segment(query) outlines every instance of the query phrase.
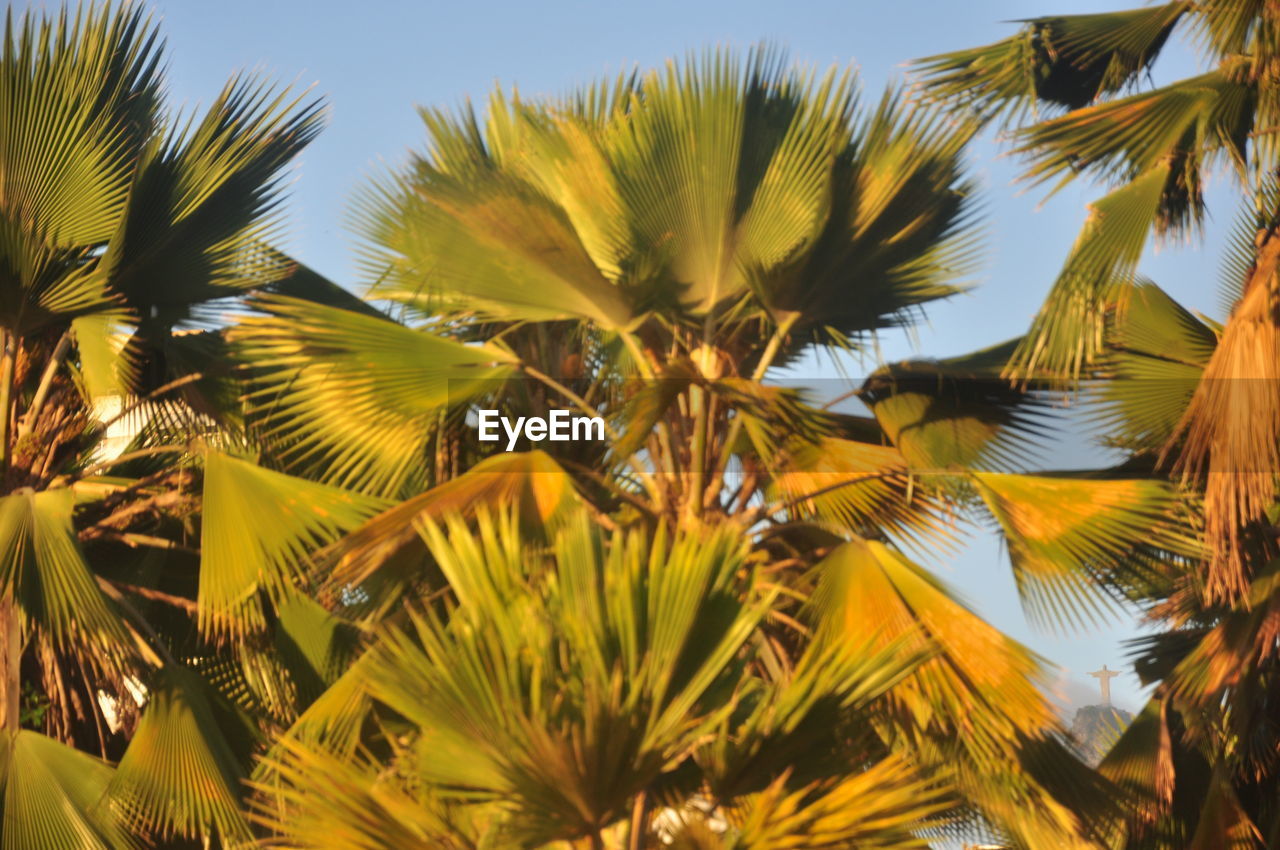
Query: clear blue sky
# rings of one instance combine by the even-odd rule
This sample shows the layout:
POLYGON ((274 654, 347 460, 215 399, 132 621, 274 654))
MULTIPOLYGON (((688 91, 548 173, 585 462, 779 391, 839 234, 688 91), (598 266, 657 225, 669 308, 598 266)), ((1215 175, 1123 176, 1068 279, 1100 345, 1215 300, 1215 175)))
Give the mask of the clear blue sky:
MULTIPOLYGON (((207 103, 234 70, 258 70, 279 81, 313 87, 330 105, 328 128, 306 152, 297 167, 290 206, 291 248, 299 258, 341 283, 354 285, 349 238, 343 224, 351 192, 380 164, 398 164, 423 139, 415 105, 455 106, 469 97, 481 102, 495 83, 517 84, 525 95, 554 94, 617 70, 646 67, 710 44, 750 45, 765 39, 789 50, 794 60, 821 66, 853 64, 860 68, 867 97, 873 97, 912 58, 993 41, 1013 31, 1009 20, 1044 14, 1098 11, 1137 5, 1136 1, 1021 0, 1017 2, 920 0, 799 0, 792 2, 745 0, 651 0, 647 2, 436 2, 326 2, 322 0, 161 0, 152 4, 167 37, 171 103, 207 103)), ((943 356, 979 348, 1023 333, 1063 261, 1095 190, 1068 189, 1043 206, 1043 192, 1015 185, 1017 167, 989 141, 974 151, 973 167, 985 186, 989 240, 988 260, 976 291, 930 309, 930 323, 918 330, 917 344, 896 335, 882 340, 888 357, 943 356)), ((1054 635, 1034 630, 1024 620, 1002 552, 994 540, 979 536, 959 557, 932 566, 959 588, 984 616, 1063 667, 1062 690, 1071 702, 1096 702, 1096 683, 1082 674, 1101 665, 1125 666, 1119 641, 1133 633, 1130 623, 1085 634, 1054 635)), ((1208 232, 1209 250, 1163 250, 1142 269, 1191 308, 1216 312, 1216 244, 1235 211, 1224 202, 1208 232)), ((1158 80, 1195 70, 1187 48, 1175 44, 1155 72, 1158 80)), ((1127 676, 1112 683, 1117 704, 1133 709, 1140 701, 1136 679, 1127 676)), ((1080 448, 1064 444, 1049 466, 1079 464, 1080 448)))

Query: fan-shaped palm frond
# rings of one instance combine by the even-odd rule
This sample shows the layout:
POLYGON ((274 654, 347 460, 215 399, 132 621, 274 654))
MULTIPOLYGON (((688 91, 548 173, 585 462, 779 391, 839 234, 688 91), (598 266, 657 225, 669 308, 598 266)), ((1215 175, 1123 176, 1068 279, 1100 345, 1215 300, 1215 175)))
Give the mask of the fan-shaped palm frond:
POLYGON ((205 455, 201 539, 202 553, 199 594, 199 618, 201 630, 214 637, 241 638, 266 626, 261 593, 277 602, 296 591, 310 553, 348 533, 386 506, 381 500, 262 468, 246 460, 211 451, 205 455))
MULTIPOLYGON (((1058 723, 1038 684, 1043 674, 1040 659, 984 622, 955 599, 936 578, 877 541, 851 541, 834 550, 822 564, 821 583, 812 605, 822 615, 818 640, 878 646, 899 642, 904 652, 933 650, 935 654, 885 698, 891 714, 910 719, 892 726, 888 743, 900 752, 931 766, 933 771, 951 771, 955 786, 992 824, 1029 845, 1052 840, 1062 846, 1088 846, 1081 836, 1092 813, 1075 813, 1055 797, 1054 789, 1028 776, 1019 762, 1030 757, 1037 741, 1051 738, 1058 723)), ((1058 769, 1069 762, 1058 758, 1058 769)))
POLYGON ((1151 452, 1159 450, 1172 439, 1217 342, 1215 331, 1151 283, 1145 282, 1127 288, 1116 296, 1116 305, 1109 318, 1106 339, 1107 352, 1100 365, 1100 378, 1090 391, 1098 408, 1094 416, 1109 442, 1129 450, 1151 452))
POLYGON ((918 60, 917 65, 929 89, 937 95, 962 101, 989 119, 1004 113, 1009 120, 1018 120, 1042 107, 1049 109, 1078 109, 1134 84, 1158 57, 1172 30, 1193 5, 1179 1, 1129 10, 1096 14, 1048 16, 1026 20, 1018 34, 994 44, 918 60))
POLYGON ((1131 478, 1107 479, 1088 474, 1026 475, 979 472, 972 475, 981 498, 1002 529, 1007 542, 1020 594, 1031 613, 1039 619, 1077 620, 1105 615, 1107 597, 1123 599, 1120 589, 1141 581, 1143 573, 1154 568, 1147 561, 1152 551, 1168 553, 1164 557, 1196 558, 1201 551, 1195 536, 1184 530, 1177 491, 1164 481, 1131 478))
POLYGON ((938 361, 916 361, 885 365, 870 376, 861 389, 858 397, 870 407, 887 436, 909 462, 914 472, 925 473, 988 468, 1003 469, 1030 458, 1032 438, 1045 436, 1049 425, 1045 404, 1032 389, 1012 385, 1000 375, 1018 344, 1016 340, 978 352, 938 361))
POLYGON ((105 598, 83 557, 71 520, 75 494, 69 487, 54 490, 17 492, 0 497, 0 580, 5 598, 13 600, 25 636, 40 632, 48 635, 64 651, 80 653, 93 663, 115 669, 131 660, 135 652, 122 622, 105 598))
POLYGON ((123 818, 106 792, 115 772, 107 763, 28 729, 0 735, 0 782, 3 786, 3 816, 0 822, 4 848, 40 850, 74 847, 96 850, 132 850, 142 845, 127 832, 123 818))
POLYGON ((194 672, 186 668, 170 664, 152 686, 141 719, 110 783, 110 795, 123 807, 131 827, 163 840, 173 836, 189 838, 216 834, 224 843, 234 845, 249 840, 252 836, 239 806, 248 753, 254 742, 254 734, 247 722, 194 672))
POLYGON ((256 302, 271 314, 245 318, 231 335, 256 374, 256 389, 249 399, 261 414, 264 437, 279 446, 292 467, 325 469, 321 479, 380 494, 394 494, 421 467, 428 429, 443 408, 463 402, 512 374, 516 358, 494 345, 471 346, 435 333, 413 330, 384 319, 273 295, 256 302))

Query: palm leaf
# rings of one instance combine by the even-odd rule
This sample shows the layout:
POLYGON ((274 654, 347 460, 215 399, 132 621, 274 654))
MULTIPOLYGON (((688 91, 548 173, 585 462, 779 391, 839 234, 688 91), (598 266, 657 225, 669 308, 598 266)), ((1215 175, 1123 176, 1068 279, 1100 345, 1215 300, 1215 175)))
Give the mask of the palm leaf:
POLYGON ((251 371, 251 404, 261 420, 262 435, 278 446, 291 469, 315 469, 322 481, 380 494, 395 493, 421 466, 428 427, 443 408, 490 389, 513 372, 514 356, 493 345, 467 345, 435 334, 413 330, 387 320, 280 296, 264 296, 255 303, 269 314, 247 317, 230 332, 251 371))
POLYGON ((0 734, 0 781, 2 787, 3 812, 0 816, 0 846, 7 850, 60 850, 72 847, 88 850, 132 850, 140 845, 126 830, 108 794, 114 771, 107 763, 59 742, 29 730, 0 734))
POLYGON ((916 65, 930 93, 968 105, 988 119, 1004 113, 1009 120, 1017 120, 1042 103, 1049 108, 1079 109, 1133 84, 1153 64, 1174 27, 1194 5, 1186 2, 1173 2, 1129 10, 1094 14, 1050 16, 1028 19, 1016 35, 990 45, 917 60, 916 65))
POLYGON ((1094 361, 1102 347, 1107 308, 1115 302, 1117 289, 1131 284, 1135 270, 1161 205, 1168 168, 1161 164, 1090 205, 1089 216, 1033 325, 1011 359, 1006 374, 1026 381, 1042 377, 1075 379, 1094 361))
POLYGON ((869 376, 858 395, 870 407, 888 438, 907 460, 913 471, 921 473, 972 468, 1009 467, 1028 458, 1030 438, 1046 435, 1047 418, 1043 400, 1026 388, 1012 385, 999 374, 1019 341, 1013 341, 972 354, 938 361, 916 361, 885 365, 869 376))
POLYGON ((190 669, 170 665, 162 671, 160 680, 152 687, 147 706, 111 781, 110 792, 124 808, 133 827, 162 840, 172 837, 193 838, 215 834, 225 843, 235 844, 252 838, 239 806, 248 752, 254 742, 254 732, 247 722, 190 669))
POLYGON ((447 624, 430 613, 415 617, 412 634, 392 630, 375 646, 369 680, 371 694, 421 729, 416 768, 424 780, 440 789, 467 792, 472 799, 506 801, 511 811, 511 840, 535 842, 592 833, 624 813, 633 794, 657 777, 670 759, 710 729, 722 712, 703 706, 764 614, 764 603, 740 597, 743 549, 731 530, 667 540, 619 534, 606 541, 580 517, 556 537, 553 563, 538 563, 517 542, 514 517, 495 525, 482 519, 477 540, 460 520, 428 531, 435 557, 456 589, 460 605, 447 624))
POLYGON ((396 599, 413 584, 413 576, 382 576, 378 574, 405 566, 416 552, 420 561, 426 554, 419 531, 426 525, 456 513, 470 516, 481 510, 498 510, 512 505, 522 520, 522 527, 539 536, 556 527, 573 506, 580 503, 570 478, 554 460, 541 451, 522 453, 506 453, 483 460, 458 477, 400 503, 373 517, 330 547, 323 553, 323 560, 334 564, 326 583, 331 589, 359 587, 375 596, 371 603, 380 605, 396 599), (380 586, 376 589, 370 586, 370 579, 380 586))
POLYGON ((338 846, 350 850, 381 850, 393 847, 399 850, 469 850, 479 846, 454 808, 408 790, 379 776, 377 767, 362 761, 339 758, 325 751, 286 741, 271 758, 270 766, 282 785, 270 788, 282 807, 277 809, 258 807, 254 817, 282 836, 271 844, 296 850, 324 850, 338 846))
MULTIPOLYGON (((1170 168, 1170 177, 1182 181, 1180 194, 1171 185, 1163 203, 1190 202, 1191 208, 1179 211, 1198 220, 1200 202, 1198 181, 1220 157, 1243 173, 1255 107, 1255 91, 1237 74, 1219 69, 1146 92, 1073 111, 1064 116, 1020 130, 1018 152, 1032 159, 1028 176, 1038 182, 1058 177, 1065 183, 1083 174, 1128 180, 1163 164, 1170 168)), ((1166 221, 1177 220, 1168 210, 1166 221)))
POLYGON ((535 187, 505 171, 480 141, 463 131, 475 118, 466 115, 462 128, 441 113, 425 113, 436 150, 449 152, 451 143, 471 146, 466 162, 442 159, 416 161, 407 192, 400 174, 375 185, 357 202, 365 223, 367 273, 376 281, 370 295, 416 301, 427 297, 436 299, 443 312, 456 307, 461 297, 468 308, 496 317, 549 320, 569 316, 589 318, 604 327, 623 327, 632 321, 632 311, 622 291, 596 267, 563 211, 535 187))
POLYGON ((105 309, 75 318, 71 324, 79 362, 78 366, 79 376, 89 400, 126 397, 135 377, 135 353, 129 350, 132 333, 130 316, 124 309, 110 310, 105 309))
POLYGON ((943 507, 927 488, 914 486, 910 467, 903 455, 894 447, 830 437, 795 443, 783 458, 770 484, 768 496, 794 504, 793 513, 800 515, 817 516, 848 532, 872 535, 885 532, 907 537, 942 532, 943 507))
POLYGON ((1106 429, 1107 442, 1130 450, 1154 452, 1164 446, 1174 434, 1218 341, 1214 329, 1201 321, 1152 283, 1144 282, 1128 287, 1116 296, 1118 304, 1108 321, 1106 351, 1098 364, 1103 377, 1090 387, 1090 401, 1098 406, 1091 418, 1106 429))
POLYGON ((1073 474, 1025 475, 978 472, 972 476, 982 499, 997 521, 1008 544, 1015 579, 1025 605, 1035 618, 1078 623, 1105 614, 1108 595, 1115 601, 1117 587, 1141 579, 1143 571, 1151 568, 1144 560, 1152 549, 1190 558, 1200 551, 1195 538, 1184 531, 1176 491, 1166 483, 1155 479, 1103 479, 1073 474))
MULTIPOLYGON (((1044 674, 1039 658, 986 623, 956 600, 941 582, 882 543, 856 539, 837 548, 819 564, 821 581, 810 605, 820 625, 816 640, 883 648, 896 643, 905 654, 933 653, 885 697, 885 711, 899 720, 883 728, 894 750, 951 777, 956 791, 990 823, 1027 844, 1083 848, 1090 846, 1088 824, 1056 795, 1053 788, 1029 775, 1026 762, 1058 728, 1055 712, 1043 694, 1044 674)), ((1059 749, 1048 769, 1070 770, 1072 757, 1059 749)))
POLYGON ((782 778, 743 807, 737 833, 727 846, 740 850, 790 850, 855 847, 879 850, 910 850, 930 847, 930 842, 920 831, 939 825, 950 804, 944 784, 935 779, 924 779, 906 759, 891 757, 861 772, 831 783, 817 783, 791 792, 782 778))
POLYGON ((1054 725, 1052 710, 1035 686, 1042 675, 1038 658, 988 625, 951 596, 945 585, 880 542, 858 540, 840 546, 821 563, 821 586, 812 604, 822 615, 822 639, 858 645, 885 646, 901 639, 903 652, 938 651, 937 657, 925 664, 896 691, 893 698, 915 708, 912 712, 923 718, 937 713, 939 722, 952 723, 969 735, 979 735, 981 726, 997 717, 1028 734, 1054 725))
POLYGON ((81 653, 95 662, 114 666, 124 663, 134 655, 129 636, 115 611, 108 605, 81 551, 71 519, 76 496, 69 487, 39 492, 20 490, 0 498, 0 581, 5 595, 12 594, 20 610, 25 630, 45 632, 62 651, 81 653))
POLYGON ((263 593, 276 602, 294 592, 310 553, 358 526, 386 505, 380 500, 259 467, 248 461, 210 450, 205 457, 199 598, 199 621, 202 632, 220 638, 240 638, 266 627, 263 593))
POLYGON ((0 62, 0 161, 5 162, 0 208, 0 262, 5 268, 0 289, 0 323, 25 333, 37 329, 55 315, 82 312, 111 304, 103 277, 95 272, 88 253, 114 233, 127 199, 134 156, 157 119, 159 49, 156 35, 140 9, 126 10, 105 6, 97 10, 80 9, 73 17, 65 10, 56 20, 32 12, 16 24, 7 17, 3 55, 0 62))
POLYGON ((191 304, 225 296, 284 277, 290 267, 264 245, 275 233, 280 170, 317 134, 322 120, 318 102, 299 106, 299 100, 248 77, 231 81, 201 120, 149 146, 139 165, 125 215, 101 262, 110 284, 144 319, 171 322, 186 318, 191 304))
POLYGON ((840 339, 906 323, 926 303, 963 291, 978 259, 978 231, 973 227, 976 187, 964 177, 961 153, 977 127, 970 122, 952 120, 939 113, 908 102, 900 90, 888 89, 874 110, 860 117, 851 146, 836 158, 831 177, 832 208, 823 230, 808 253, 782 265, 759 284, 765 303, 775 311, 799 312, 797 331, 828 329, 840 339))

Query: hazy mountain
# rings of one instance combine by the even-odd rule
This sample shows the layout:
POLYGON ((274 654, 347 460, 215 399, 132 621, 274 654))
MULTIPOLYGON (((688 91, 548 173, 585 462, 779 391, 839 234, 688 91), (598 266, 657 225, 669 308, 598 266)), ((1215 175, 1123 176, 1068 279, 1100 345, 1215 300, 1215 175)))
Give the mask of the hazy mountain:
POLYGON ((1134 716, 1128 712, 1108 705, 1082 706, 1076 713, 1071 726, 1071 733, 1079 753, 1091 766, 1096 766, 1134 716))

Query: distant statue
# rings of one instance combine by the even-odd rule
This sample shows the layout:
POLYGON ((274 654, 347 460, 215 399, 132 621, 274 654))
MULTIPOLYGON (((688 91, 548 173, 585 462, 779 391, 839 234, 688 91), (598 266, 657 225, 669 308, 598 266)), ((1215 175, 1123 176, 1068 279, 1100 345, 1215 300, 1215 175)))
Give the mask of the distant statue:
POLYGON ((1088 673, 1088 674, 1100 680, 1102 704, 1107 706, 1111 706, 1110 685, 1110 679, 1111 679, 1121 674, 1116 671, 1110 671, 1105 664, 1101 670, 1088 673))

